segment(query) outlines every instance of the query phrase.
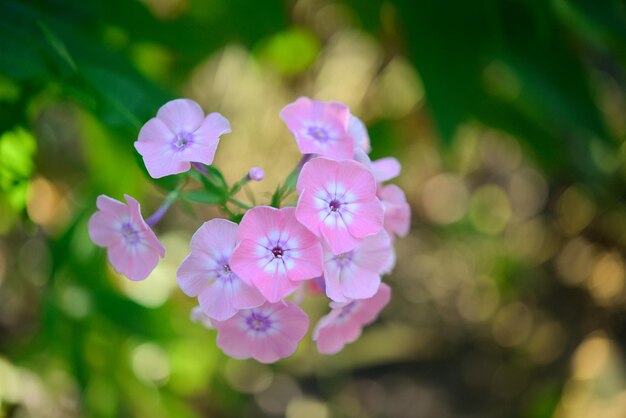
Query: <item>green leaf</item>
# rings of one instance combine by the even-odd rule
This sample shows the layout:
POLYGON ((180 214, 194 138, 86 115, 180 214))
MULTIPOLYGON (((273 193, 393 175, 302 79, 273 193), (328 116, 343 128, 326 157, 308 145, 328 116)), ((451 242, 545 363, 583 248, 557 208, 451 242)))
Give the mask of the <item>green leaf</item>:
POLYGON ((202 190, 200 191, 195 191, 183 193, 183 198, 192 201, 200 203, 209 204, 223 204, 225 199, 223 195, 206 190, 202 190))
POLYGON ((65 45, 61 39, 47 26, 41 21, 37 21, 37 25, 43 33, 46 39, 50 45, 70 68, 75 72, 77 72, 77 68, 76 64, 74 60, 68 51, 65 45))

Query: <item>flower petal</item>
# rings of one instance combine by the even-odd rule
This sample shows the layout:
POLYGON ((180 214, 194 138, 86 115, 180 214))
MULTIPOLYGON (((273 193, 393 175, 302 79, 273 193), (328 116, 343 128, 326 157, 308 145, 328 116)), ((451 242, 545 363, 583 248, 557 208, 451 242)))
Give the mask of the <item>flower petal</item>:
POLYGON ((175 99, 162 106, 158 111, 157 118, 162 120, 169 128, 173 132, 177 134, 182 132, 189 133, 193 132, 200 126, 204 119, 204 113, 201 107, 194 101, 190 99, 175 99))

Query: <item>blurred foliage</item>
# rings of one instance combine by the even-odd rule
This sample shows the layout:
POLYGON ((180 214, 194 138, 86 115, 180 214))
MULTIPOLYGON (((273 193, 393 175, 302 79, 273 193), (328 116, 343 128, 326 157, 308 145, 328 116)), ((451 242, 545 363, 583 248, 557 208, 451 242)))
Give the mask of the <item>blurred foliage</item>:
MULTIPOLYGON (((233 416, 344 417, 618 417, 626 415, 625 323, 626 257, 626 5, 620 0, 339 1, 313 0, 252 2, 247 0, 0 0, 0 413, 0 417, 168 417, 233 416), (221 111, 233 122, 234 132, 219 147, 217 164, 232 185, 253 165, 265 166, 268 177, 251 192, 253 200, 287 199, 285 177, 297 159, 293 142, 278 118, 278 109, 301 94, 345 102, 369 125, 375 157, 395 154, 405 166, 400 181, 415 212, 411 236, 398 242, 398 264, 390 280, 396 296, 381 320, 335 358, 321 357, 308 340, 295 357, 270 367, 227 359, 215 346, 213 333, 188 320, 192 302, 176 289, 175 268, 186 254, 190 236, 202 221, 217 214, 192 205, 176 209, 158 228, 169 254, 145 283, 128 283, 106 265, 104 253, 89 242, 85 227, 99 193, 119 198, 125 192, 141 198, 145 215, 182 182, 180 176, 151 183, 132 145, 142 124, 167 100, 187 95, 199 101, 207 111, 221 111)), ((190 200, 218 202, 224 197, 217 192, 184 191, 190 200)), ((327 308, 315 301, 305 301, 321 316, 327 308)))

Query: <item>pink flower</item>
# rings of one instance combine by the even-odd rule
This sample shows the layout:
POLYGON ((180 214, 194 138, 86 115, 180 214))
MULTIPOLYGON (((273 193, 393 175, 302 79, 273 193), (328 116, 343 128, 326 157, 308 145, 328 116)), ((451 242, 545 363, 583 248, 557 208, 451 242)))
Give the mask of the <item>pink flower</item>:
POLYGON ((353 115, 351 115, 348 125, 348 133, 352 138, 357 148, 368 154, 371 152, 370 138, 369 137, 366 126, 364 124, 360 119, 353 115))
POLYGON ((294 353, 300 341, 306 333, 309 325, 309 318, 300 308, 290 302, 282 302, 273 304, 267 303, 260 307, 240 311, 231 319, 221 322, 214 322, 215 327, 218 331, 217 344, 225 353, 234 358, 239 359, 253 358, 263 363, 271 363, 283 358, 288 357, 294 353))
POLYGON ((380 285, 378 292, 372 298, 368 299, 356 300, 346 304, 331 303, 332 310, 329 314, 320 319, 313 332, 313 339, 316 341, 319 352, 325 354, 334 354, 340 351, 345 345, 354 341, 360 336, 363 327, 373 322, 382 310, 389 302, 391 294, 391 289, 384 283, 380 285))
POLYGON ((264 178, 265 174, 263 169, 259 167, 253 167, 249 170, 248 175, 248 179, 252 181, 262 181, 264 178))
POLYGON ((354 250, 334 256, 330 250, 325 252, 324 274, 326 293, 329 298, 336 302, 345 302, 355 299, 364 299, 371 298, 378 290, 381 283, 381 275, 389 272, 396 261, 391 239, 385 231, 381 230, 378 234, 365 238, 354 250))
POLYGON ((363 165, 351 160, 334 161, 323 158, 315 158, 304 165, 297 184, 297 189, 300 195, 296 211, 296 218, 313 233, 324 238, 334 254, 340 254, 353 250, 365 237, 379 233, 383 224, 383 206, 376 196, 376 182, 373 176, 363 165))
POLYGON ((277 302, 294 291, 301 281, 322 275, 322 248, 318 239, 295 219, 295 207, 277 209, 265 206, 257 206, 247 211, 240 224, 237 234, 239 243, 232 256, 230 267, 243 280, 257 288, 269 302, 277 302))
POLYGON ((190 244, 191 252, 180 265, 177 272, 177 281, 183 292, 189 296, 197 297, 200 305, 208 317, 217 320, 224 320, 230 318, 240 309, 258 307, 266 301, 257 290, 243 282, 231 269, 229 264, 236 244, 236 236, 238 225, 225 219, 212 219, 201 226, 193 236, 190 244))
POLYGON ((154 178, 158 178, 187 171, 191 168, 191 161, 210 165, 213 161, 221 135, 231 132, 230 124, 220 113, 212 113, 205 117, 202 109, 197 103, 189 99, 176 99, 165 104, 159 110, 156 117, 149 120, 141 129, 138 139, 134 144, 136 149, 142 156, 149 174, 154 178))
POLYGON ((107 248, 109 259, 116 271, 135 281, 144 280, 157 265, 160 257, 165 257, 165 249, 149 226, 145 222, 141 215, 139 203, 129 195, 124 195, 128 205, 104 195, 100 195, 97 199, 96 204, 99 210, 93 214, 89 221, 89 234, 91 239, 96 245, 107 248))
POLYGON ((384 210, 384 227, 390 235, 394 234, 403 237, 409 233, 411 213, 410 207, 406 200, 404 192, 397 185, 388 185, 383 187, 378 191, 378 195, 382 202, 384 210))
POLYGON ((301 97, 294 102, 285 106, 279 114, 295 138, 301 153, 305 154, 314 153, 333 159, 352 158, 355 148, 354 141, 347 131, 350 118, 349 108, 341 103, 312 100, 306 97, 301 97))

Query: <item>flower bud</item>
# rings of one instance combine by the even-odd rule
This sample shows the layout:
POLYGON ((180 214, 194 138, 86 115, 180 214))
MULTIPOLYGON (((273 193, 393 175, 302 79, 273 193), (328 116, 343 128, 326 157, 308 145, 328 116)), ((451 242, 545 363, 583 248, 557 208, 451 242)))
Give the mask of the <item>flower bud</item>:
POLYGON ((262 181, 264 178, 264 174, 265 176, 264 170, 258 167, 252 167, 249 171, 248 175, 248 179, 252 181, 262 181))

